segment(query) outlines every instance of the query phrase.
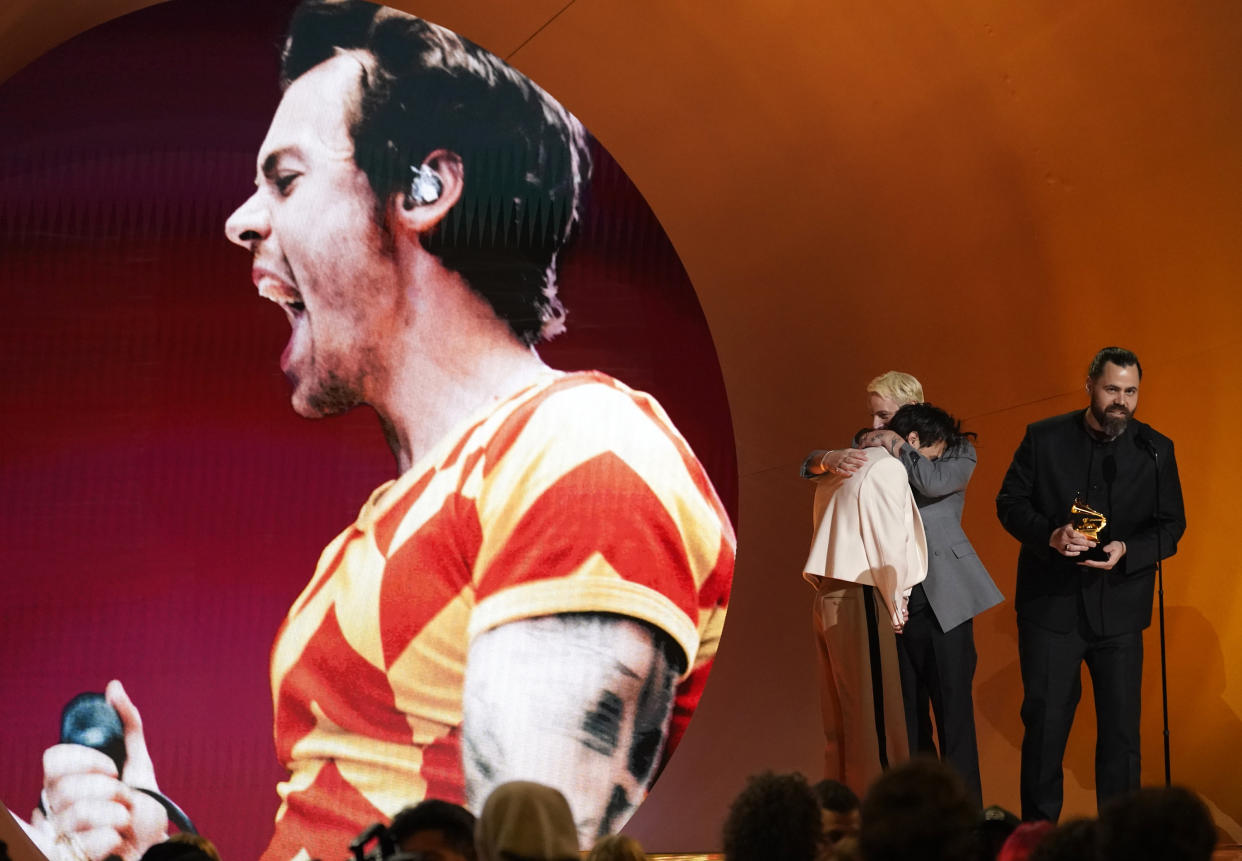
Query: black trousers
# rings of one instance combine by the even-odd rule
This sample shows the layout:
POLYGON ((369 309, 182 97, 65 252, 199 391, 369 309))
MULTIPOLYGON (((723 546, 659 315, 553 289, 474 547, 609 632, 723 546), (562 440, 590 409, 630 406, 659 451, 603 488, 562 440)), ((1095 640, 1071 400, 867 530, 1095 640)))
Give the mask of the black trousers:
POLYGON ((1081 695, 1081 665, 1085 661, 1092 678, 1097 718, 1097 738, 1095 760, 1097 805, 1140 786, 1140 715, 1143 644, 1141 631, 1103 637, 1090 631, 1083 620, 1075 630, 1060 634, 1021 620, 1019 624, 1019 657, 1024 693, 1021 715, 1024 724, 1020 784, 1022 819, 1057 821, 1063 802, 1063 758, 1075 711, 1081 695))
POLYGON ((973 638, 973 620, 968 620, 946 632, 941 629, 929 605, 911 596, 910 617, 897 641, 899 662, 908 737, 912 752, 920 749, 920 735, 927 732, 921 725, 919 691, 922 686, 929 696, 938 732, 939 755, 960 774, 976 807, 982 808, 982 794, 973 705, 972 685, 977 659, 973 638))

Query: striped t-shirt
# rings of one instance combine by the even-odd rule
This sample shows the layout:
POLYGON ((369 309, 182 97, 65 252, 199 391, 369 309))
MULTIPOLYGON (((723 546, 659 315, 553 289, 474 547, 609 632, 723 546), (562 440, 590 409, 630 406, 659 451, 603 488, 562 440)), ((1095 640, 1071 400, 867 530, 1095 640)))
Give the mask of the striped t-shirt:
POLYGON ((667 633, 691 659, 679 683, 666 753, 672 751, 696 705, 717 647, 732 577, 735 538, 726 514, 704 470, 655 400, 598 372, 549 375, 453 431, 413 468, 374 491, 355 522, 324 549, 313 578, 289 612, 274 644, 271 667, 277 753, 291 775, 277 787, 282 801, 264 861, 344 857, 348 842, 372 822, 389 819, 399 808, 429 797, 465 803, 460 741, 464 668, 471 637, 509 622, 557 613, 606 612, 642 620, 667 633))

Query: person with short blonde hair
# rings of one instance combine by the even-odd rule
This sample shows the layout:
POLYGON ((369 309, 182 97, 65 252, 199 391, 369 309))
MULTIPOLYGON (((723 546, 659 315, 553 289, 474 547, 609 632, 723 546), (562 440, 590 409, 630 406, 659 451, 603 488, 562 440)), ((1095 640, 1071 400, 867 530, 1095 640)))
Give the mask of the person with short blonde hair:
MULTIPOLYGON (((905 372, 890 370, 872 379, 866 386, 871 427, 876 430, 885 427, 899 408, 908 404, 925 402, 923 387, 917 378, 905 372)), ((858 449, 850 447, 836 450, 814 450, 804 459, 801 469, 802 478, 808 478, 826 473, 834 473, 849 476, 866 461, 858 449)))
POLYGON ((923 389, 919 380, 912 375, 901 371, 890 370, 872 379, 867 385, 866 389, 868 393, 877 393, 889 398, 907 403, 919 403, 924 401, 923 389))
POLYGON ((903 372, 890 370, 874 378, 868 383, 866 388, 873 428, 878 429, 885 426, 900 407, 925 401, 922 385, 916 377, 903 372))
MULTIPOLYGON (((912 740, 918 747, 931 748, 931 723, 926 692, 921 690, 916 699, 918 713, 924 716, 917 739, 905 738, 905 705, 898 685, 894 636, 876 625, 884 610, 869 585, 840 581, 830 576, 809 578, 818 587, 812 613, 821 673, 821 705, 825 737, 825 776, 847 783, 852 781, 860 794, 882 769, 909 757, 912 740), (845 715, 839 706, 842 691, 864 707, 845 715), (858 679, 879 678, 879 694, 858 679), (866 728, 876 725, 877 717, 885 738, 866 728), (846 674, 862 673, 843 684, 846 674), (890 722, 896 730, 890 744, 890 722), (886 663, 892 666, 887 674, 883 668, 886 663)), ((901 406, 923 400, 921 383, 908 373, 890 370, 872 379, 865 388, 872 428, 883 428, 901 406)), ((831 483, 846 482, 869 466, 868 454, 853 446, 834 450, 814 450, 802 461, 801 477, 831 483)))

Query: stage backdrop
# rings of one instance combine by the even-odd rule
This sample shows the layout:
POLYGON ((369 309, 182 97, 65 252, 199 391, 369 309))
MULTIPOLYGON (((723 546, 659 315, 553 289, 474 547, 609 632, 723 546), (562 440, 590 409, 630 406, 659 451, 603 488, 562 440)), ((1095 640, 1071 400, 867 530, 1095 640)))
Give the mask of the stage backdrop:
MULTIPOLYGON (((738 445, 741 505, 739 561, 730 621, 715 675, 684 746, 629 829, 656 850, 716 847, 723 810, 748 773, 763 768, 818 770, 820 743, 807 587, 797 578, 809 538, 810 490, 794 474, 807 449, 841 443, 862 419, 864 382, 889 367, 917 373, 932 400, 963 416, 979 438, 980 465, 968 496, 965 527, 1005 595, 1012 599, 1016 546, 995 521, 992 499, 1026 422, 1081 406, 1085 363, 1099 346, 1116 343, 1138 351, 1146 370, 1138 416, 1175 439, 1190 525, 1180 550, 1166 565, 1173 778, 1203 792, 1224 831, 1242 841, 1242 790, 1231 764, 1242 747, 1242 606, 1233 537, 1242 471, 1232 443, 1239 407, 1242 246, 1242 16, 1233 0, 1182 4, 1095 0, 1069 5, 1023 0, 1000 5, 817 2, 716 3, 609 0, 412 0, 398 4, 467 34, 531 75, 579 115, 635 181, 664 225, 693 281, 721 358, 738 445)), ((1007 602, 978 619, 976 694, 985 798, 1016 808, 1020 694, 1012 604, 1007 602)), ((10 5, 0 60, 10 72, 82 29, 140 3, 18 0, 10 5)), ((1066 760, 1067 815, 1093 814, 1093 715, 1088 684, 1066 760)), ((1148 631, 1144 695, 1144 781, 1162 780, 1158 638, 1148 631)), ((31 673, 32 645, 20 654, 24 672, 31 673)))

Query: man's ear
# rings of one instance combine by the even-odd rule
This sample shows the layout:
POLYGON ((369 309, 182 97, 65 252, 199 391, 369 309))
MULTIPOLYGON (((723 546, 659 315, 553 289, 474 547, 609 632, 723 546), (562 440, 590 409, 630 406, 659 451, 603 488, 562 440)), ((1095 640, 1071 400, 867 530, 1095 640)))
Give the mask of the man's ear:
POLYGON ((916 431, 912 431, 906 436, 905 440, 909 445, 917 450, 920 444, 920 439, 918 434, 916 431))
POLYGON ((429 154, 420 165, 411 169, 406 187, 392 194, 389 201, 389 218, 394 227, 417 235, 433 229, 460 200, 464 187, 464 168, 460 156, 448 150, 438 149, 429 154))

